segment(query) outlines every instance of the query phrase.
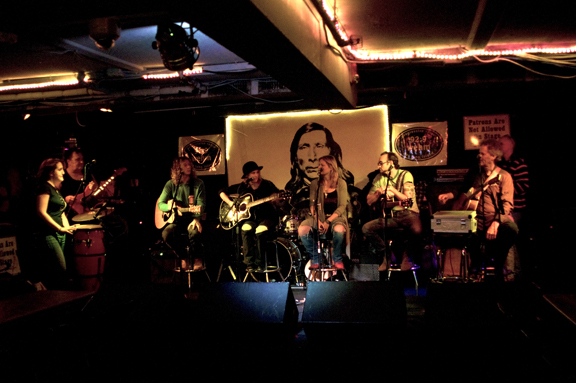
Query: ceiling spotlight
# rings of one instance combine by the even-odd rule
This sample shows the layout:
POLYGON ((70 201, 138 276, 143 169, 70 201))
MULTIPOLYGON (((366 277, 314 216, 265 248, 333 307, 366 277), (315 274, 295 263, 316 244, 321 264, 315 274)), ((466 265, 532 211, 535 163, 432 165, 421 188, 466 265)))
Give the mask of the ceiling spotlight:
POLYGON ((115 19, 111 18, 98 18, 90 20, 89 26, 89 35, 91 39, 95 41, 95 45, 99 48, 103 50, 108 50, 114 46, 115 42, 120 36, 120 29, 117 24, 115 19))
POLYGON ((152 44, 152 49, 159 49, 164 66, 168 69, 174 71, 182 71, 186 69, 191 69, 198 58, 200 53, 197 40, 193 38, 193 35, 189 36, 184 28, 178 25, 171 23, 158 24, 156 39, 152 44))

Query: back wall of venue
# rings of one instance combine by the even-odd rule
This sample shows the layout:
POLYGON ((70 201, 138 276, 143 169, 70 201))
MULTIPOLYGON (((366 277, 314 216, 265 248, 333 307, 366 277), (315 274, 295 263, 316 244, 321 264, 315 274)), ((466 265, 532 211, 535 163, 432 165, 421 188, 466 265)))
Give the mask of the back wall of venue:
MULTIPOLYGON (((226 134, 226 118, 231 115, 239 116, 244 113, 215 107, 205 109, 142 113, 121 112, 117 113, 82 112, 32 117, 24 122, 20 116, 0 114, 0 184, 8 194, 2 197, 1 222, 25 226, 31 217, 27 189, 42 159, 60 155, 72 139, 84 150, 87 161, 95 159, 103 178, 119 167, 127 167, 126 177, 129 183, 128 203, 132 215, 129 223, 139 245, 144 249, 159 235, 153 225, 154 205, 168 179, 172 159, 178 155, 178 141, 180 137, 226 134)), ((510 132, 516 141, 517 152, 528 161, 531 173, 530 234, 540 251, 538 256, 545 261, 550 254, 565 255, 569 246, 565 238, 570 229, 574 203, 556 190, 570 186, 569 174, 573 157, 572 143, 576 140, 572 111, 575 97, 547 88, 540 91, 520 92, 497 88, 471 91, 437 91, 410 95, 398 102, 388 103, 388 124, 427 121, 446 121, 448 128, 447 168, 476 167, 476 151, 464 149, 463 118, 469 116, 509 114, 510 132)), ((357 184, 365 180, 368 172, 376 169, 379 153, 385 149, 374 135, 382 131, 361 125, 339 133, 337 139, 340 143, 368 142, 369 146, 353 145, 344 153, 344 164, 350 163, 359 170, 354 175, 357 184)), ((232 181, 237 180, 243 161, 257 158, 258 164, 264 166, 263 177, 277 179, 277 186, 282 189, 289 174, 279 177, 271 172, 275 165, 266 155, 260 156, 257 149, 249 148, 255 157, 247 156, 238 161, 228 163, 225 174, 200 176, 206 184, 208 199, 207 219, 214 227, 215 233, 220 233, 217 228, 219 200, 218 191, 232 181)), ((409 167, 417 180, 433 181, 438 166, 409 167)), ((277 151, 284 167, 289 166, 289 146, 285 141, 277 151)), ((300 126, 299 122, 292 126, 289 136, 300 126)), ((384 104, 383 100, 374 100, 373 105, 384 104)), ((245 114, 255 114, 252 109, 245 114)))

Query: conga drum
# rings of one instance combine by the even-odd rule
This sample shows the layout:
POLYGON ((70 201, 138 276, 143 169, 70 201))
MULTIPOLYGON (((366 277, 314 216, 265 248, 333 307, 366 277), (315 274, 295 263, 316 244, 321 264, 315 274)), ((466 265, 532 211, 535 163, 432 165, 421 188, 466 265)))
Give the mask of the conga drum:
POLYGON ((85 290, 91 290, 96 291, 100 286, 104 272, 105 258, 104 231, 102 225, 79 225, 74 233, 74 261, 75 269, 79 284, 85 290))

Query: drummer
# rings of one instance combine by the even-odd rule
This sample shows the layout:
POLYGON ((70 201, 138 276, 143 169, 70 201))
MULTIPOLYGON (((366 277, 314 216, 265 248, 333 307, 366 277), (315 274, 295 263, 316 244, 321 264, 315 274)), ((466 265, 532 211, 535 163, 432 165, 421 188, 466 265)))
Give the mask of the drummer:
POLYGON ((37 290, 52 289, 65 289, 69 287, 69 280, 64 249, 68 235, 72 234, 77 226, 71 226, 65 214, 67 204, 59 191, 65 173, 61 159, 51 158, 42 162, 38 174, 38 185, 36 193, 36 213, 39 218, 36 233, 36 241, 40 256, 34 269, 38 271, 33 279, 34 284, 37 290))

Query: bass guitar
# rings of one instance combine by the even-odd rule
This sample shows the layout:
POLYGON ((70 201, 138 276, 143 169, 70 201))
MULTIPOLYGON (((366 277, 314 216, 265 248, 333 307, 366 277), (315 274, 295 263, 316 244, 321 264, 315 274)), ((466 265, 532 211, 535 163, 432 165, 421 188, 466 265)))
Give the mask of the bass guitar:
POLYGON ((282 191, 282 192, 273 194, 267 197, 254 201, 252 194, 248 193, 238 197, 234 205, 231 208, 226 202, 222 201, 220 208, 219 216, 221 227, 226 230, 232 229, 234 227, 240 222, 251 217, 250 210, 251 208, 260 204, 278 199, 287 198, 291 195, 289 192, 282 191))
POLYGON ((158 207, 159 198, 155 206, 155 225, 157 229, 162 229, 169 224, 173 223, 176 215, 180 215, 183 213, 201 213, 201 206, 197 205, 188 207, 180 207, 179 203, 172 200, 167 201, 167 205, 171 206, 171 210, 167 212, 161 211, 158 207))

